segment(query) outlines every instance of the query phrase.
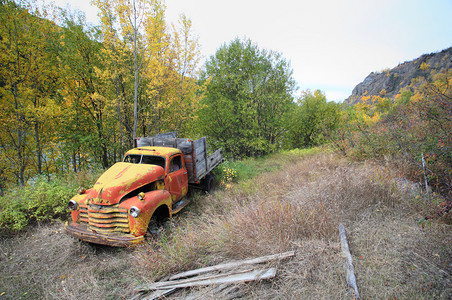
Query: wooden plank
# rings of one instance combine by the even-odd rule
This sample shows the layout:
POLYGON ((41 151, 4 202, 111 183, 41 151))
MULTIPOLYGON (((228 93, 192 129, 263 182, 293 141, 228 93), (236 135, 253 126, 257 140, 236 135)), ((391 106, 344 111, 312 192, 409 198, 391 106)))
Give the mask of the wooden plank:
POLYGON ((346 259, 346 277, 348 286, 354 290, 355 294, 355 298, 358 299, 360 298, 357 286, 356 279, 354 272, 354 268, 348 244, 344 226, 341 224, 339 224, 339 232, 341 244, 342 251, 344 256, 346 259))
POLYGON ((206 150, 205 144, 206 138, 204 137, 194 141, 194 149, 197 156, 203 154, 206 150))
POLYGON ((162 287, 170 286, 174 284, 188 284, 194 282, 198 282, 200 281, 213 279, 225 277, 225 276, 236 275, 246 273, 252 271, 252 269, 240 269, 242 270, 233 271, 229 273, 217 274, 207 274, 202 276, 198 276, 189 278, 174 280, 170 280, 170 279, 163 281, 156 282, 152 283, 148 286, 138 289, 142 291, 143 291, 151 289, 164 288, 162 287), (149 288, 149 286, 151 287, 153 288, 149 288))
POLYGON ((207 163, 205 158, 207 153, 206 148, 206 137, 203 137, 193 142, 194 150, 194 163, 195 175, 194 180, 196 181, 200 181, 207 173, 207 163))
POLYGON ((177 131, 171 131, 173 132, 168 132, 154 135, 154 136, 151 137, 155 138, 176 138, 177 136, 177 131))
POLYGON ((203 145, 201 146, 196 147, 195 145, 195 153, 197 157, 199 157, 203 156, 206 151, 205 147, 203 145))
POLYGON ((221 264, 213 266, 198 269, 176 274, 170 277, 169 280, 174 280, 187 277, 203 274, 214 271, 222 271, 235 268, 246 265, 250 265, 268 262, 270 261, 286 259, 295 255, 294 251, 287 252, 271 255, 250 259, 221 264))
POLYGON ((207 170, 205 161, 200 161, 200 162, 196 164, 196 169, 197 173, 196 173, 198 181, 202 179, 207 174, 207 170))
POLYGON ((244 296, 244 294, 237 285, 226 284, 222 284, 212 289, 204 289, 198 292, 193 293, 193 292, 186 296, 179 299, 188 300, 194 300, 215 299, 224 299, 224 300, 240 298, 244 296))
POLYGON ((174 138, 154 138, 153 141, 154 146, 167 147, 176 148, 177 144, 176 139, 174 138))
POLYGON ((144 288, 147 290, 155 290, 164 289, 181 288, 210 285, 215 284, 236 283, 269 279, 275 277, 276 273, 276 268, 268 268, 270 269, 258 270, 254 270, 241 273, 229 274, 223 274, 211 276, 200 278, 195 278, 172 281, 160 282, 156 282, 144 288))
POLYGON ((153 146, 153 139, 149 137, 140 137, 138 138, 137 139, 137 147, 152 146, 153 146))
POLYGON ((193 144, 191 141, 191 140, 184 138, 177 138, 176 141, 176 148, 180 149, 184 155, 191 154, 192 154, 193 150, 193 144))
POLYGON ((220 148, 207 158, 207 172, 210 172, 217 166, 221 163, 223 159, 223 155, 222 148, 220 148))
POLYGON ((146 296, 141 300, 154 300, 159 299, 172 293, 177 289, 175 288, 170 288, 172 289, 158 290, 153 292, 152 294, 146 296))

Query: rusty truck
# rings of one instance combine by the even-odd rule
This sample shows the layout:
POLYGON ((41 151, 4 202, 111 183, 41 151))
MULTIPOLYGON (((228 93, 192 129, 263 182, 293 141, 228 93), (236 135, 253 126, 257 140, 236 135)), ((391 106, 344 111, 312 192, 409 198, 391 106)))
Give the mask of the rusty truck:
POLYGON ((157 224, 177 213, 190 202, 187 193, 189 189, 200 189, 210 193, 215 189, 215 183, 212 170, 223 161, 223 153, 221 148, 208 156, 205 137, 195 140, 184 138, 177 138, 174 132, 150 137, 138 138, 135 142, 136 147, 126 152, 122 161, 116 163, 101 175, 92 188, 88 189, 81 188, 78 193, 69 201, 68 206, 71 212, 71 218, 65 225, 65 233, 86 242, 115 246, 129 246, 137 244, 143 241, 146 234, 150 234, 157 224))

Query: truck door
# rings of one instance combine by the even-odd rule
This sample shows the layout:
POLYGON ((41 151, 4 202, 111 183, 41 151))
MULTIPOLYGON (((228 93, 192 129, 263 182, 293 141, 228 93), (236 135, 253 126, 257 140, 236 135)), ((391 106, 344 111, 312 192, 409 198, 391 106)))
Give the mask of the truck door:
POLYGON ((186 195, 188 186, 188 178, 187 171, 183 163, 182 155, 178 154, 170 158, 168 177, 168 181, 172 198, 173 203, 175 203, 186 195))

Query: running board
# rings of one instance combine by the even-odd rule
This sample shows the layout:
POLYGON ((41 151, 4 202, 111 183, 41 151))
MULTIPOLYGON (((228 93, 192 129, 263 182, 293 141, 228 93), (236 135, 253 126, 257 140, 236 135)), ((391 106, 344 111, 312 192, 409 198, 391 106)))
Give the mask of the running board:
POLYGON ((176 203, 172 206, 172 213, 175 214, 177 213, 183 208, 191 202, 189 199, 185 198, 176 203))

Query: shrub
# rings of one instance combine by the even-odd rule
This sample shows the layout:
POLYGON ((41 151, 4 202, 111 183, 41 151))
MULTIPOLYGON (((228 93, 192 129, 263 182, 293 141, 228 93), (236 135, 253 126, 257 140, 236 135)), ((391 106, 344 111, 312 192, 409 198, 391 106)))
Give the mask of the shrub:
POLYGON ((445 73, 432 74, 432 79, 418 78, 411 86, 412 92, 405 90, 395 96, 392 102, 388 99, 373 95, 371 103, 359 103, 343 112, 343 123, 332 140, 338 149, 348 156, 357 160, 364 160, 370 158, 380 159, 390 157, 400 161, 404 161, 410 165, 405 176, 414 181, 425 183, 425 179, 434 190, 451 200, 452 195, 452 157, 451 153, 452 141, 450 134, 452 130, 452 121, 451 117, 452 109, 452 88, 451 84, 452 70, 445 73))
POLYGON ((17 187, 8 191, 4 196, 0 197, 0 232, 4 234, 11 233, 16 233, 24 229, 29 225, 38 222, 46 222, 58 219, 64 219, 69 216, 69 212, 67 208, 67 202, 77 191, 82 186, 88 186, 92 184, 97 176, 99 172, 89 172, 85 173, 70 174, 62 176, 57 176, 49 181, 44 177, 37 177, 25 187, 17 187))

